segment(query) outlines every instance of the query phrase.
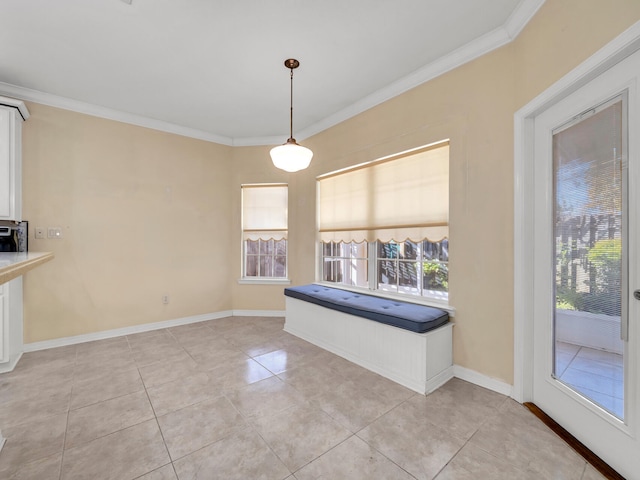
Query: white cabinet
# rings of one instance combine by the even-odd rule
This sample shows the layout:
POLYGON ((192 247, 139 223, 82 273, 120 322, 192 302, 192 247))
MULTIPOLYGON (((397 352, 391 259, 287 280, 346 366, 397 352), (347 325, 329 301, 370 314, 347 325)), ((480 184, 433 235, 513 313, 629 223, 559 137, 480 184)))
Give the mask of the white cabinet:
POLYGON ((13 370, 22 353, 23 345, 23 317, 22 294, 22 277, 20 276, 0 286, 0 373, 7 372, 13 370))
POLYGON ((18 221, 22 220, 22 167, 22 123, 29 115, 24 103, 18 100, 0 96, 0 220, 13 220, 18 221))

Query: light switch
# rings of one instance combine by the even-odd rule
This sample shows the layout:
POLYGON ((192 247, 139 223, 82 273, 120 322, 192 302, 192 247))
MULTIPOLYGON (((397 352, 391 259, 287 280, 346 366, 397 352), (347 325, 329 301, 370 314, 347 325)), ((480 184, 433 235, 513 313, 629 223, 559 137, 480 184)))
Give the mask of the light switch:
POLYGON ((44 239, 45 237, 45 229, 42 227, 35 227, 35 238, 38 239, 44 239))
POLYGON ((49 227, 48 230, 48 238, 53 239, 63 238, 62 237, 62 229, 59 227, 49 227))

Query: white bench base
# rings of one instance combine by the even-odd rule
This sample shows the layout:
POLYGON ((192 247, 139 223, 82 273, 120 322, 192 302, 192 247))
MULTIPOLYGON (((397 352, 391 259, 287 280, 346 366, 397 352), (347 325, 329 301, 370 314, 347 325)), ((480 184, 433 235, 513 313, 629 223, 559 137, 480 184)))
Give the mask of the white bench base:
POLYGON ((292 334, 422 394, 428 394, 453 378, 452 337, 453 324, 450 323, 425 333, 416 333, 357 316, 326 308, 312 303, 286 296, 286 318, 284 330, 292 334))

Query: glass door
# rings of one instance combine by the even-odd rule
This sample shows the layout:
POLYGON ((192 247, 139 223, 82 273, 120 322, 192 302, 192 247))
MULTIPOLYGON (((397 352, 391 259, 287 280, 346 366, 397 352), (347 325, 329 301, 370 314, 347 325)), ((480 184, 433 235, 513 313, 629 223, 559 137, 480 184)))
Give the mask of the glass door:
POLYGON ((640 333, 638 326, 640 301, 634 299, 634 290, 640 289, 640 114, 640 52, 636 52, 534 117, 534 183, 532 301, 533 314, 532 389, 533 402, 601 458, 626 478, 637 478, 640 471, 639 411, 640 403, 640 333))
POLYGON ((626 93, 584 112, 552 132, 554 247, 554 281, 555 295, 554 314, 553 377, 619 419, 624 420, 624 342, 627 332, 626 290, 627 282, 627 226, 626 93))

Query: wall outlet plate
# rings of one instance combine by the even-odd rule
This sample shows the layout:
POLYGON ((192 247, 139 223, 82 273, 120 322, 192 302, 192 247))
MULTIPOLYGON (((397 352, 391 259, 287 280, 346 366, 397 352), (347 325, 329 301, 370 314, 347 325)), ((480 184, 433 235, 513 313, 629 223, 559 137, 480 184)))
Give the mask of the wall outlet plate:
POLYGON ((48 238, 53 239, 57 239, 62 238, 62 228, 60 227, 48 227, 47 234, 48 238))

